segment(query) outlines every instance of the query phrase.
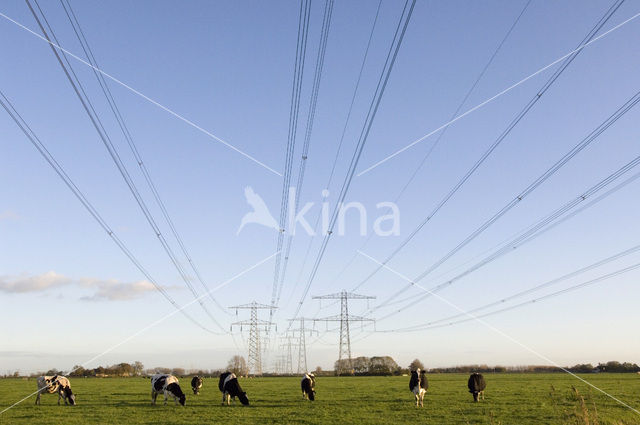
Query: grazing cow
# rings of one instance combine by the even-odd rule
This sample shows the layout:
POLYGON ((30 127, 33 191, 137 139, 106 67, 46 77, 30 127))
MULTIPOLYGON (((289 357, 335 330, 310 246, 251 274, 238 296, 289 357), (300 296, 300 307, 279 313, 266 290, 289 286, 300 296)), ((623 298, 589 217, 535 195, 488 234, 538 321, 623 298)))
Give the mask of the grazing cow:
POLYGON ((199 391, 203 384, 203 379, 198 376, 194 376, 191 381, 191 385, 194 395, 198 395, 199 391))
POLYGON ((249 401, 245 393, 240 386, 237 378, 235 374, 230 372, 225 372, 220 375, 219 382, 219 389, 222 393, 222 405, 224 405, 226 400, 228 406, 230 403, 230 399, 234 399, 233 400, 235 404, 235 397, 237 397, 244 406, 249 405, 249 401))
POLYGON ((314 402, 315 396, 315 375, 312 373, 308 373, 303 376, 301 381, 301 385, 302 393, 303 398, 314 402))
POLYGON ((158 394, 163 393, 164 395, 164 404, 167 405, 167 400, 169 395, 173 397, 176 404, 180 403, 183 407, 186 403, 186 397, 179 385, 178 380, 175 376, 167 374, 156 374, 151 379, 151 390, 152 404, 156 405, 156 399, 158 394))
POLYGON ((426 376, 426 372, 419 369, 411 372, 411 376, 409 385, 410 391, 414 394, 416 403, 416 407, 423 407, 423 400, 425 395, 428 388, 428 382, 426 376))
POLYGON ((468 388, 470 393, 472 393, 475 402, 479 402, 480 395, 484 401, 484 391, 486 387, 486 383, 482 374, 476 373, 472 373, 469 378, 468 383, 468 388))
POLYGON ((41 376, 37 378, 37 382, 38 390, 35 404, 39 405, 41 394, 46 392, 52 394, 56 392, 59 394, 58 405, 60 404, 60 399, 62 398, 65 404, 76 405, 75 396, 70 387, 70 382, 66 377, 58 375, 53 376, 41 376))

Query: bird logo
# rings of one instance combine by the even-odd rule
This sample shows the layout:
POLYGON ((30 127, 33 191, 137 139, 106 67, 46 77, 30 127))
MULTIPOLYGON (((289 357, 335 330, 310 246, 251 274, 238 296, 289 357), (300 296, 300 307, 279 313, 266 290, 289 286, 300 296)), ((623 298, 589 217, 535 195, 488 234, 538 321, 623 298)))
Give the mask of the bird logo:
POLYGON ((254 210, 245 214, 242 219, 236 234, 237 236, 241 231, 245 225, 253 223, 260 224, 267 227, 272 228, 278 231, 280 230, 278 223, 270 212, 264 200, 256 193, 254 191, 251 186, 247 186, 244 191, 245 197, 247 202, 254 210))

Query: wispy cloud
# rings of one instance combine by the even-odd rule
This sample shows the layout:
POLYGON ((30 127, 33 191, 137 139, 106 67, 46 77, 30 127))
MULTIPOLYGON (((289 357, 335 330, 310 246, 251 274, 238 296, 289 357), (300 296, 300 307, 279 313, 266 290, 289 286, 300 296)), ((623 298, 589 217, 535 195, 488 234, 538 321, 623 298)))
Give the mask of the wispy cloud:
POLYGON ((114 301, 120 301, 138 298, 149 292, 153 292, 155 289, 151 282, 144 280, 129 283, 127 282, 121 282, 114 280, 98 280, 87 283, 87 286, 94 287, 96 290, 94 294, 90 296, 85 296, 81 298, 82 300, 93 301, 99 301, 103 300, 114 301))
POLYGON ((73 278, 57 273, 53 270, 45 273, 37 275, 31 275, 25 274, 18 276, 0 276, 0 291, 8 293, 28 293, 41 292, 56 288, 67 287, 76 287, 80 289, 93 290, 93 294, 82 296, 80 299, 88 301, 120 301, 138 298, 149 292, 153 292, 154 288, 153 284, 145 280, 133 282, 124 282, 114 279, 78 278, 73 278))
POLYGON ((0 221, 9 220, 17 220, 21 218, 18 214, 11 210, 6 210, 4 211, 0 211, 0 221))

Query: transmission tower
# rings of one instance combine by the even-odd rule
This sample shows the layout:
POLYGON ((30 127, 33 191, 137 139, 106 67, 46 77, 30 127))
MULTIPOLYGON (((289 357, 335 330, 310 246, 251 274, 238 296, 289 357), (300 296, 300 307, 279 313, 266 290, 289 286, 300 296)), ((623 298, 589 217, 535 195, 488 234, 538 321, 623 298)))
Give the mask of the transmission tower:
POLYGON ((282 355, 278 355, 276 358, 275 365, 275 375, 279 375, 283 374, 285 367, 286 356, 282 355))
POLYGON ((305 321, 313 321, 313 319, 303 318, 298 318, 294 319, 290 319, 290 322, 296 321, 300 323, 299 328, 293 329, 288 330, 293 333, 297 333, 298 337, 298 353, 297 372, 298 374, 305 373, 309 371, 307 363, 306 342, 306 334, 309 333, 310 335, 317 332, 316 330, 305 328, 305 321))
POLYGON ((325 317, 325 318, 314 319, 314 321, 335 322, 340 322, 339 360, 338 361, 338 373, 346 371, 350 373, 353 369, 352 364, 350 336, 349 328, 350 322, 373 322, 374 320, 360 316, 350 315, 348 311, 348 299, 375 299, 375 296, 369 296, 351 293, 344 290, 339 293, 311 297, 314 299, 339 299, 341 306, 341 313, 338 315, 325 317), (343 359, 346 360, 346 368, 343 363, 343 359))
POLYGON ((250 309, 250 319, 242 321, 235 322, 231 324, 231 330, 233 330, 233 326, 240 326, 241 332, 243 326, 249 326, 248 353, 247 364, 249 372, 256 376, 262 375, 262 352, 259 326, 264 326, 265 330, 269 329, 274 323, 270 321, 262 320, 258 319, 258 309, 267 309, 272 310, 276 308, 275 306, 260 304, 254 301, 248 304, 228 307, 236 310, 236 315, 238 315, 238 310, 243 309, 250 309))
POLYGON ((284 374, 293 375, 293 348, 296 344, 292 340, 292 336, 286 336, 282 338, 287 342, 280 345, 280 349, 286 349, 286 359, 283 372, 284 374))

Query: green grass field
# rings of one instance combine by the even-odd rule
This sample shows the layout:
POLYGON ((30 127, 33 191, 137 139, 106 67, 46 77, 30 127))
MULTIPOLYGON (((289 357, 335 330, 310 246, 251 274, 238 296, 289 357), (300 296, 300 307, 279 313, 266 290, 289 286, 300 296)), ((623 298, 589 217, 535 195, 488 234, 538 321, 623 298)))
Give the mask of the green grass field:
MULTIPOLYGON (((0 416, 0 424, 187 424, 191 425, 219 423, 232 424, 394 424, 398 423, 427 424, 640 424, 640 416, 567 374, 485 374, 487 381, 486 400, 474 404, 471 396, 466 390, 466 374, 434 374, 429 376, 430 387, 423 408, 415 408, 412 394, 408 389, 408 377, 318 377, 317 382, 317 398, 315 402, 302 401, 298 377, 241 379, 240 383, 249 396, 251 406, 243 407, 239 404, 222 407, 216 379, 205 379, 200 396, 190 395, 189 378, 181 378, 181 384, 187 395, 187 407, 173 405, 173 400, 165 407, 160 396, 156 406, 150 405, 150 380, 142 378, 72 379, 72 387, 77 396, 78 406, 57 406, 57 395, 43 394, 41 406, 34 406, 34 396, 0 416)), ((640 374, 593 374, 582 376, 605 391, 640 410, 640 374)), ((2 379, 0 387, 0 411, 37 389, 35 379, 2 379)))

